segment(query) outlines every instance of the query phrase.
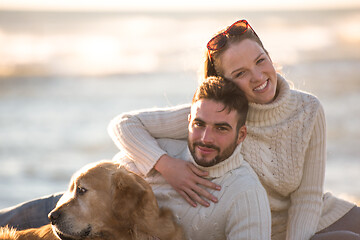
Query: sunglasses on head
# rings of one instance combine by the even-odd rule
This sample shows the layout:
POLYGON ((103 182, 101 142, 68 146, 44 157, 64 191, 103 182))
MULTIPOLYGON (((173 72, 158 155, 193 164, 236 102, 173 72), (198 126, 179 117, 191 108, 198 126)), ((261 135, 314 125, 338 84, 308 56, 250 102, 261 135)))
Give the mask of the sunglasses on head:
POLYGON ((220 33, 215 36, 208 42, 207 46, 208 52, 211 61, 211 55, 210 51, 217 51, 224 47, 226 45, 227 39, 229 36, 240 35, 247 31, 250 28, 254 33, 256 35, 255 31, 252 28, 246 20, 240 20, 236 22, 235 22, 224 31, 220 33))

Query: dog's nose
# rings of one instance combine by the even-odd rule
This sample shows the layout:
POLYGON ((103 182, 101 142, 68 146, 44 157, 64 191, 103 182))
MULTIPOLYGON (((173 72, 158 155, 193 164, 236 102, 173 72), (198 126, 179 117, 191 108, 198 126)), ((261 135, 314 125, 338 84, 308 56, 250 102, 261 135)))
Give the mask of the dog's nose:
POLYGON ((50 221, 52 224, 53 225, 55 225, 60 216, 60 212, 58 210, 55 210, 51 211, 48 215, 48 217, 50 221))

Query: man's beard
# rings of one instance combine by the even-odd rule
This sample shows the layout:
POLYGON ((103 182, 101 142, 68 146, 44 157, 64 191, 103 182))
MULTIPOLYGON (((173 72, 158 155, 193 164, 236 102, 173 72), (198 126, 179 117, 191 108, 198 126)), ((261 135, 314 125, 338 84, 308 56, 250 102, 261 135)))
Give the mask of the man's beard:
POLYGON ((191 144, 189 140, 188 141, 188 146, 191 154, 195 162, 199 165, 203 167, 208 167, 213 166, 225 160, 230 157, 233 153, 237 145, 236 141, 235 141, 228 147, 221 152, 221 149, 217 146, 210 144, 206 144, 199 142, 195 142, 191 144), (198 158, 196 155, 195 150, 197 146, 205 147, 208 148, 213 149, 218 152, 218 155, 214 158, 212 160, 208 161, 203 158, 198 158))

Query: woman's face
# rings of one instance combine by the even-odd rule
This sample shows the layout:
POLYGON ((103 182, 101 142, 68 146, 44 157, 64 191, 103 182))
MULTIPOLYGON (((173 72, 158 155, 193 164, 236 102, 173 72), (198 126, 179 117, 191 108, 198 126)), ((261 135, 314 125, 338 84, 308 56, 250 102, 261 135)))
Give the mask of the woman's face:
POLYGON ((249 102, 252 102, 260 104, 266 104, 271 102, 275 99, 277 80, 277 75, 271 60, 270 58, 259 44, 254 41, 249 39, 246 39, 228 46, 230 47, 224 51, 220 57, 221 69, 223 73, 224 77, 234 82, 244 93, 249 102))

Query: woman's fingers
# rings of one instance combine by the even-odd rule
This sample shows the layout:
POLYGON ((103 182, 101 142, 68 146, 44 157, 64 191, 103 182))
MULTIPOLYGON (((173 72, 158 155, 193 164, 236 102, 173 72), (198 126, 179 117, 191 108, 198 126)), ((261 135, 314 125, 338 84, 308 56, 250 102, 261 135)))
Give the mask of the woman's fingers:
POLYGON ((217 204, 218 200, 215 196, 214 196, 204 189, 193 183, 192 186, 185 187, 184 186, 182 190, 177 190, 180 194, 188 203, 194 207, 198 206, 197 205, 196 203, 198 203, 203 206, 208 207, 210 206, 210 203, 204 199, 207 199, 217 204))
POLYGON ((210 203, 205 200, 199 196, 199 194, 191 189, 189 190, 188 190, 186 194, 194 201, 198 203, 203 206, 208 207, 210 206, 210 203))
POLYGON ((216 190, 220 190, 220 186, 208 180, 201 177, 201 176, 205 176, 209 173, 202 171, 192 164, 188 163, 187 165, 193 174, 189 174, 190 176, 186 181, 186 183, 182 186, 183 188, 182 190, 194 201, 202 205, 207 207, 210 205, 208 201, 205 200, 207 199, 215 203, 219 200, 206 189, 204 188, 210 188, 216 190), (198 174, 202 174, 199 177, 198 174))
POLYGON ((208 172, 206 171, 201 170, 198 168, 193 164, 189 162, 187 162, 187 166, 191 169, 192 172, 201 177, 204 177, 208 175, 208 172))
POLYGON ((183 191, 179 191, 177 190, 178 193, 192 206, 195 207, 197 206, 196 202, 195 202, 190 198, 188 194, 183 191))
POLYGON ((199 169, 194 165, 190 163, 188 165, 191 170, 197 175, 200 177, 196 179, 196 183, 204 186, 205 187, 216 190, 221 190, 221 186, 214 183, 206 179, 202 178, 208 175, 208 172, 204 171, 203 171, 199 169))
MULTIPOLYGON (((193 191, 196 192, 198 196, 202 196, 202 197, 211 201, 215 203, 219 202, 218 201, 218 200, 215 196, 210 193, 205 189, 197 185, 196 184, 193 188, 193 191)), ((203 204, 198 201, 202 206, 203 204)), ((200 199, 202 199, 201 197, 200 199)))
POLYGON ((208 172, 200 170, 193 164, 179 159, 173 158, 167 155, 163 155, 155 166, 156 170, 158 170, 170 185, 188 202, 191 206, 196 207, 198 203, 203 206, 207 207, 210 205, 207 200, 211 201, 215 203, 219 200, 210 193, 207 188, 216 190, 220 190, 220 186, 202 177, 208 176, 208 172))

